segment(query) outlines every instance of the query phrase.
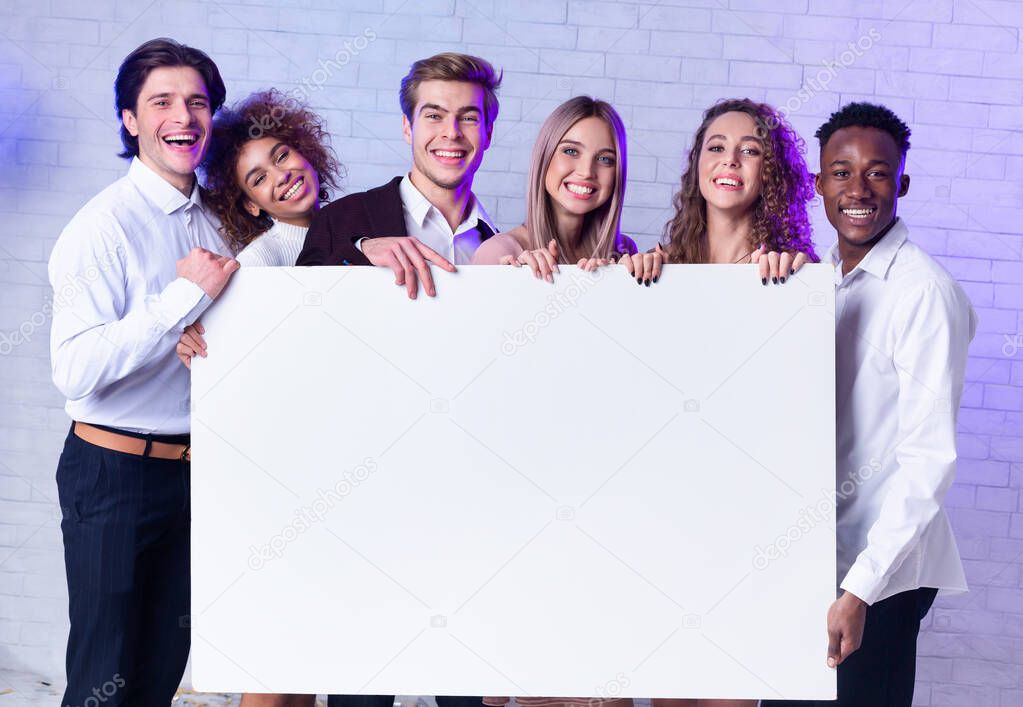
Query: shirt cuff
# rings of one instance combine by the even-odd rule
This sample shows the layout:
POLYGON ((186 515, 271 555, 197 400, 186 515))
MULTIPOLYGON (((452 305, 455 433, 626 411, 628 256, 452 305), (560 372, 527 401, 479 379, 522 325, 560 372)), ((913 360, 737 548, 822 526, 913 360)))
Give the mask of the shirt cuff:
POLYGON ((883 578, 879 578, 857 561, 849 570, 840 585, 841 589, 851 593, 869 605, 873 604, 881 594, 886 583, 883 578))
POLYGON ((160 303, 158 314, 161 324, 168 330, 174 330, 180 333, 213 302, 201 287, 186 278, 178 277, 164 288, 160 295, 160 303))
POLYGON ((363 253, 362 245, 363 241, 367 240, 367 237, 361 237, 356 240, 354 245, 359 252, 363 253))

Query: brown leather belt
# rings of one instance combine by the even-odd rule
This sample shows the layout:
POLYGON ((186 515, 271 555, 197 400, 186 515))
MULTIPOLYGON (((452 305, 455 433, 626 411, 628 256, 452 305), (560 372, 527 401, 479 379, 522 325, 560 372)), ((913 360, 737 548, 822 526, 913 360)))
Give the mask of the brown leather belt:
POLYGON ((190 461, 190 444, 172 444, 120 434, 101 429, 86 423, 75 421, 74 426, 74 434, 81 439, 91 444, 115 451, 141 456, 161 459, 190 461))

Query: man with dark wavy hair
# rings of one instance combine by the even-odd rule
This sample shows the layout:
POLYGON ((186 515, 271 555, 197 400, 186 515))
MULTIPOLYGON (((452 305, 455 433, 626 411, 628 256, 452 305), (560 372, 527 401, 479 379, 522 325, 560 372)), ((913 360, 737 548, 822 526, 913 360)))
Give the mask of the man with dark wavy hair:
POLYGON ((195 174, 210 140, 212 115, 224 102, 225 88, 216 65, 205 53, 169 39, 154 39, 138 47, 121 64, 114 86, 124 157, 131 159, 127 174, 91 199, 64 228, 49 259, 49 277, 60 305, 54 308, 51 336, 52 379, 67 399, 66 411, 73 420, 56 470, 69 598, 70 631, 66 653, 67 686, 62 705, 95 703, 100 687, 105 705, 169 705, 181 680, 189 650, 190 571, 189 472, 189 375, 176 359, 175 346, 181 334, 217 297, 238 265, 217 233, 217 221, 206 212, 195 174))

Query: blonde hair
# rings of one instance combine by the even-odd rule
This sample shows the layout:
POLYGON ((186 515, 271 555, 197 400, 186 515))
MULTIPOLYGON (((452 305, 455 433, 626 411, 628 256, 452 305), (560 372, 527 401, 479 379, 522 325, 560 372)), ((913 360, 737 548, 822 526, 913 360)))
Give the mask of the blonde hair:
POLYGON ((408 74, 402 79, 399 94, 399 101, 402 112, 411 124, 417 100, 417 89, 422 82, 431 80, 456 81, 474 83, 482 87, 484 92, 484 120, 487 127, 491 127, 496 119, 499 111, 499 102, 495 91, 499 88, 504 72, 497 73, 491 64, 482 58, 454 52, 445 52, 413 63, 408 74))
POLYGON ((530 249, 545 248, 551 239, 557 241, 561 262, 574 264, 581 258, 597 257, 606 258, 613 253, 627 252, 620 230, 620 222, 626 183, 627 161, 625 127, 618 113, 609 103, 586 96, 576 96, 561 104, 550 114, 541 127, 532 152, 527 193, 527 209, 525 225, 530 241, 530 249), (590 117, 600 118, 611 128, 615 157, 615 179, 611 197, 602 205, 585 215, 580 243, 574 245, 565 243, 559 238, 552 204, 545 185, 546 175, 556 149, 566 133, 579 121, 590 117))

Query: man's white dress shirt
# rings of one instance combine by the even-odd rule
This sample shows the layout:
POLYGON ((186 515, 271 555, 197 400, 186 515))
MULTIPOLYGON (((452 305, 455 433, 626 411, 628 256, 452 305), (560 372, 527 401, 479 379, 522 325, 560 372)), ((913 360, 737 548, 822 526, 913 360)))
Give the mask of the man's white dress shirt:
POLYGON ((135 157, 126 175, 92 198, 71 220, 59 237, 49 260, 49 279, 54 291, 51 354, 53 381, 67 399, 66 412, 74 420, 146 433, 177 434, 189 432, 190 375, 173 351, 185 326, 193 322, 212 301, 197 284, 176 275, 176 261, 188 255, 192 248, 200 247, 222 255, 231 255, 218 233, 218 220, 203 208, 198 184, 188 198, 135 157))
POLYGON ((907 240, 908 228, 900 219, 851 272, 843 277, 836 243, 824 260, 836 265, 837 503, 838 578, 841 587, 870 604, 907 590, 929 587, 958 592, 968 590, 960 559, 943 501, 956 471, 956 419, 964 382, 968 346, 976 330, 976 316, 966 295, 952 277, 918 246, 907 240))
POLYGON ((406 228, 408 236, 416 238, 456 265, 469 264, 476 250, 482 242, 482 235, 479 227, 480 221, 490 229, 490 235, 497 233, 491 220, 476 195, 471 196, 471 208, 463 221, 453 232, 442 213, 414 185, 407 173, 399 186, 406 228))

